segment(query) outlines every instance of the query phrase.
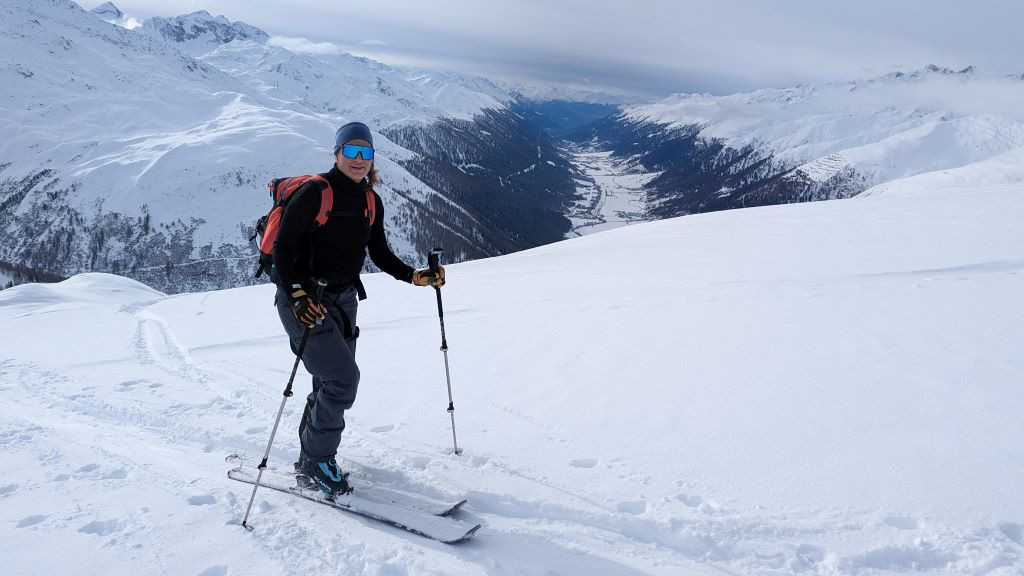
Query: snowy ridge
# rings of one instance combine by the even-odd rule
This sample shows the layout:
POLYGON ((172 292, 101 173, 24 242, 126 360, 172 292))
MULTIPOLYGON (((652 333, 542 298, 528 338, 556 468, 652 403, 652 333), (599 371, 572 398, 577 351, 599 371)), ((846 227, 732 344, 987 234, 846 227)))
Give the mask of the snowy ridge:
POLYGON ((1024 146, 1024 113, 1016 103, 1024 100, 1024 83, 1016 78, 987 76, 969 68, 958 72, 933 66, 908 74, 896 73, 868 80, 757 91, 720 97, 703 94, 678 94, 654 104, 628 108, 625 117, 636 122, 650 122, 673 127, 700 126, 702 138, 719 139, 737 150, 750 144, 772 153, 779 162, 795 166, 797 172, 813 181, 823 182, 845 168, 852 168, 872 185, 929 172, 954 169, 979 162, 1024 146))
MULTIPOLYGON (((130 575, 347 573, 429 575, 639 574, 914 575, 1012 576, 1024 572, 1024 424, 1018 410, 1024 403, 1024 321, 1024 183, 935 188, 913 178, 893 185, 887 194, 852 199, 701 214, 612 230, 504 257, 450 265, 444 295, 461 458, 453 455, 434 294, 378 274, 365 277, 373 297, 359 307, 361 382, 341 450, 360 476, 441 499, 468 492, 469 503, 455 517, 484 525, 472 541, 452 548, 268 491, 258 493, 249 534, 237 525, 251 492, 224 477, 226 454, 262 455, 292 360, 265 286, 166 296, 114 275, 86 274, 52 286, 24 285, 0 292, 0 442, 6 457, 0 473, 0 567, 11 576, 45 573, 130 575), (592 276, 610 262, 631 262, 631 272, 592 276)), ((289 401, 270 463, 285 466, 295 458, 301 401, 289 401)), ((296 398, 308 389, 308 377, 300 370, 296 398)))
POLYGON ((297 103, 315 112, 353 118, 361 118, 375 128, 382 130, 392 125, 429 123, 441 117, 470 119, 485 108, 501 108, 509 99, 500 89, 483 79, 469 78, 453 74, 392 68, 368 59, 347 54, 317 56, 293 53, 282 48, 255 41, 235 41, 221 46, 203 56, 203 61, 232 74, 260 93, 281 101, 297 103))
POLYGON ((553 85, 527 85, 510 82, 498 82, 498 84, 515 96, 535 100, 555 100, 601 104, 635 105, 650 99, 632 95, 611 93, 604 91, 553 85))

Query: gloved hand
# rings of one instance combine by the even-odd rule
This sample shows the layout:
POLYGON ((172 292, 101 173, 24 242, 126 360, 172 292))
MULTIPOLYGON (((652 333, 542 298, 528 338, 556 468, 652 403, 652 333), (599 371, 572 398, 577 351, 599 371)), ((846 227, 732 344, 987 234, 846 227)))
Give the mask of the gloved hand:
POLYGON ((291 309, 296 318, 300 323, 309 328, 313 328, 319 324, 325 319, 326 315, 324 311, 302 288, 290 292, 291 302, 291 309))
POLYGON ((424 269, 418 269, 413 272, 412 283, 417 286, 428 286, 432 285, 439 288, 445 284, 445 271, 443 266, 440 266, 436 274, 428 268, 424 269))

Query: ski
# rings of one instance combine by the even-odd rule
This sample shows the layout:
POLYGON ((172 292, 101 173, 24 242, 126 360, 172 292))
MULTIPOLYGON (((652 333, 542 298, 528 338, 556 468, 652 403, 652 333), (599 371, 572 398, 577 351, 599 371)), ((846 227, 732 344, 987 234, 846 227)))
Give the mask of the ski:
POLYGON ((464 499, 454 502, 448 502, 434 499, 424 496, 381 486, 374 486, 350 479, 350 483, 362 496, 379 501, 387 501, 399 505, 420 510, 429 514, 437 516, 450 516, 459 510, 468 501, 464 499))
MULTIPOLYGON (((333 500, 319 490, 299 487, 296 482, 295 476, 267 469, 260 480, 260 486, 353 513, 413 532, 431 539, 450 544, 466 540, 479 530, 481 525, 462 521, 454 518, 434 515, 418 508, 408 507, 396 502, 379 500, 362 495, 362 490, 356 488, 349 494, 336 496, 333 500)), ((228 470, 228 478, 249 484, 255 483, 259 470, 254 467, 239 467, 228 470)))
MULTIPOLYGON (((406 507, 417 509, 436 516, 445 516, 452 515, 468 502, 466 498, 448 501, 433 498, 392 487, 387 487, 371 484, 357 477, 348 476, 349 485, 362 497, 381 502, 389 502, 406 507)), ((296 478, 294 473, 268 467, 264 471, 263 478, 273 477, 286 484, 295 482, 296 478)), ((361 476, 360 471, 367 468, 363 465, 345 461, 343 468, 354 470, 356 476, 361 476)), ((238 469, 243 467, 243 457, 237 454, 232 454, 226 458, 226 462, 234 463, 238 469)))

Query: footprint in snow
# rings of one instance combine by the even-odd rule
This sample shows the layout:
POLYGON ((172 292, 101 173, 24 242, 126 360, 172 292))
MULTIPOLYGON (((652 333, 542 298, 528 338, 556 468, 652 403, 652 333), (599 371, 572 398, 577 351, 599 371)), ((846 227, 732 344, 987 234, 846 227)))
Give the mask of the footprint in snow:
POLYGON ((18 486, 17 484, 7 484, 9 485, 0 486, 0 497, 7 496, 5 495, 16 493, 18 486))
POLYGON ((626 501, 620 502, 617 506, 617 510, 620 512, 635 515, 640 515, 646 512, 646 501, 640 500, 636 501, 626 501))
POLYGON ((38 524, 46 520, 50 516, 46 515, 34 515, 23 518, 19 521, 16 526, 17 528, 21 528, 33 526, 38 524))
POLYGON ((682 502, 686 505, 693 508, 699 507, 702 504, 703 500, 700 496, 689 495, 684 493, 676 496, 676 499, 682 502))
POLYGON ((226 565, 217 565, 208 568, 197 575, 198 576, 226 576, 228 573, 228 569, 226 565))
POLYGON ((396 426, 392 424, 384 425, 375 427, 370 429, 371 432, 378 433, 383 433, 392 431, 396 426))
POLYGON ((596 466, 598 462, 596 459, 590 458, 586 458, 582 459, 577 459, 570 461, 570 465, 577 468, 592 468, 596 466))
POLYGON ((488 464, 490 460, 490 456, 480 455, 471 455, 468 461, 468 465, 474 468, 480 468, 488 464))
POLYGON ((247 429, 245 433, 250 435, 255 434, 260 434, 264 433, 267 429, 267 427, 263 426, 259 426, 261 427, 255 427, 247 429))
POLYGON ((34 429, 30 428, 31 429, 0 431, 0 445, 5 445, 16 446, 30 443, 33 439, 33 435, 27 432, 34 429))
POLYGON ((111 519, 109 520, 99 520, 91 522, 79 528, 79 532, 101 536, 105 536, 122 530, 126 525, 125 521, 117 519, 111 519))
POLYGON ((103 475, 103 479, 114 479, 119 480, 126 479, 128 475, 128 470, 124 468, 121 468, 108 472, 103 475))
POLYGON ((142 383, 141 381, 137 380, 130 380, 119 383, 119 391, 129 392, 133 390, 138 385, 142 383))
POLYGON ((810 569, 824 560, 825 556, 825 552, 820 548, 816 546, 808 544, 802 544, 797 548, 795 553, 798 566, 802 571, 810 569))
POLYGON ((1006 537, 1020 545, 1024 546, 1024 526, 1012 523, 999 524, 999 529, 1006 537))
POLYGON ((915 530, 919 528, 919 523, 914 519, 909 517, 893 516, 888 516, 885 520, 886 524, 892 527, 905 530, 915 530))
POLYGON ((188 498, 189 504, 195 506, 211 505, 216 503, 216 498, 211 495, 196 495, 188 498))

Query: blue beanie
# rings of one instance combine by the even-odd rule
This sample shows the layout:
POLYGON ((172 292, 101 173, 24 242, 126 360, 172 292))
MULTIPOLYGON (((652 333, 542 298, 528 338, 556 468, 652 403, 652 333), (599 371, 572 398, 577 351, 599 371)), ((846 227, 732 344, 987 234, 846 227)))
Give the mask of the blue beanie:
POLYGON ((334 152, 335 156, 345 143, 352 140, 361 139, 369 142, 371 147, 373 146, 372 134, 368 126, 360 122, 351 122, 342 126, 336 131, 334 152))

